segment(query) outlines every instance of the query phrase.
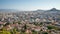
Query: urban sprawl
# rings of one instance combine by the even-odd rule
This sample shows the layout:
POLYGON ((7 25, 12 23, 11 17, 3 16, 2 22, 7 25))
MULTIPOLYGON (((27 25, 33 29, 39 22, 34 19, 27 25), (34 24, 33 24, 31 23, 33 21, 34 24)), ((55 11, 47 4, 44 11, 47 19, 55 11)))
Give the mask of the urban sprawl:
POLYGON ((25 11, 15 12, 11 12, 5 11, 7 12, 2 12, 2 10, 0 10, 1 11, 0 14, 0 34, 60 34, 60 10, 58 10, 54 8, 50 10, 43 10, 29 11, 25 11))

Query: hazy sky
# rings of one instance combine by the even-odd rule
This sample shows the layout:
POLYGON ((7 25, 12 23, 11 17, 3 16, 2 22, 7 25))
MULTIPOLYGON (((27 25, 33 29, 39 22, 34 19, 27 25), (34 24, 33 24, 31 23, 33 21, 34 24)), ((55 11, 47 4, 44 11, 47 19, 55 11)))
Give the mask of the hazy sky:
POLYGON ((60 0, 0 0, 0 9, 12 9, 25 10, 34 10, 41 9, 45 10, 49 9, 54 8, 60 9, 60 0))

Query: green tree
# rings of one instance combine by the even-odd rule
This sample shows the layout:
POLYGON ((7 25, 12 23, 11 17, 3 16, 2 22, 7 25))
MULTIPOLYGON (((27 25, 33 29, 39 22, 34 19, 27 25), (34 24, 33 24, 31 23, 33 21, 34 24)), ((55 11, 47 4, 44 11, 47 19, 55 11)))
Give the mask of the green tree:
POLYGON ((49 34, 46 32, 42 32, 42 34, 49 34))
POLYGON ((47 26, 48 29, 53 29, 53 27, 51 26, 47 26))
POLYGON ((8 32, 5 28, 1 28, 3 29, 0 31, 0 34, 11 34, 9 30, 8 32))

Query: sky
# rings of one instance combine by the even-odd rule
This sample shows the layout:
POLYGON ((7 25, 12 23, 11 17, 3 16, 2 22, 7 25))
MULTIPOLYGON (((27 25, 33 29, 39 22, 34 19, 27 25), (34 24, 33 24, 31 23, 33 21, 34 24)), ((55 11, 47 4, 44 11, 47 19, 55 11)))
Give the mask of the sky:
POLYGON ((39 9, 46 10, 53 8, 55 8, 60 9, 60 0, 0 0, 0 9, 11 9, 24 10, 35 10, 39 9))

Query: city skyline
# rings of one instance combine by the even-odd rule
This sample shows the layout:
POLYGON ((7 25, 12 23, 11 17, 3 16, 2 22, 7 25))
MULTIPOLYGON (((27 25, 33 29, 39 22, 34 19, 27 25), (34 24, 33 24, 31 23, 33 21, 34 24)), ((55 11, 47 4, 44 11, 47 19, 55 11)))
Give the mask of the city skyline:
POLYGON ((60 11, 60 6, 59 8, 60 4, 59 6, 60 0, 0 0, 0 9, 11 9, 24 10, 35 10, 40 9, 47 10, 53 8, 59 9, 60 11))

